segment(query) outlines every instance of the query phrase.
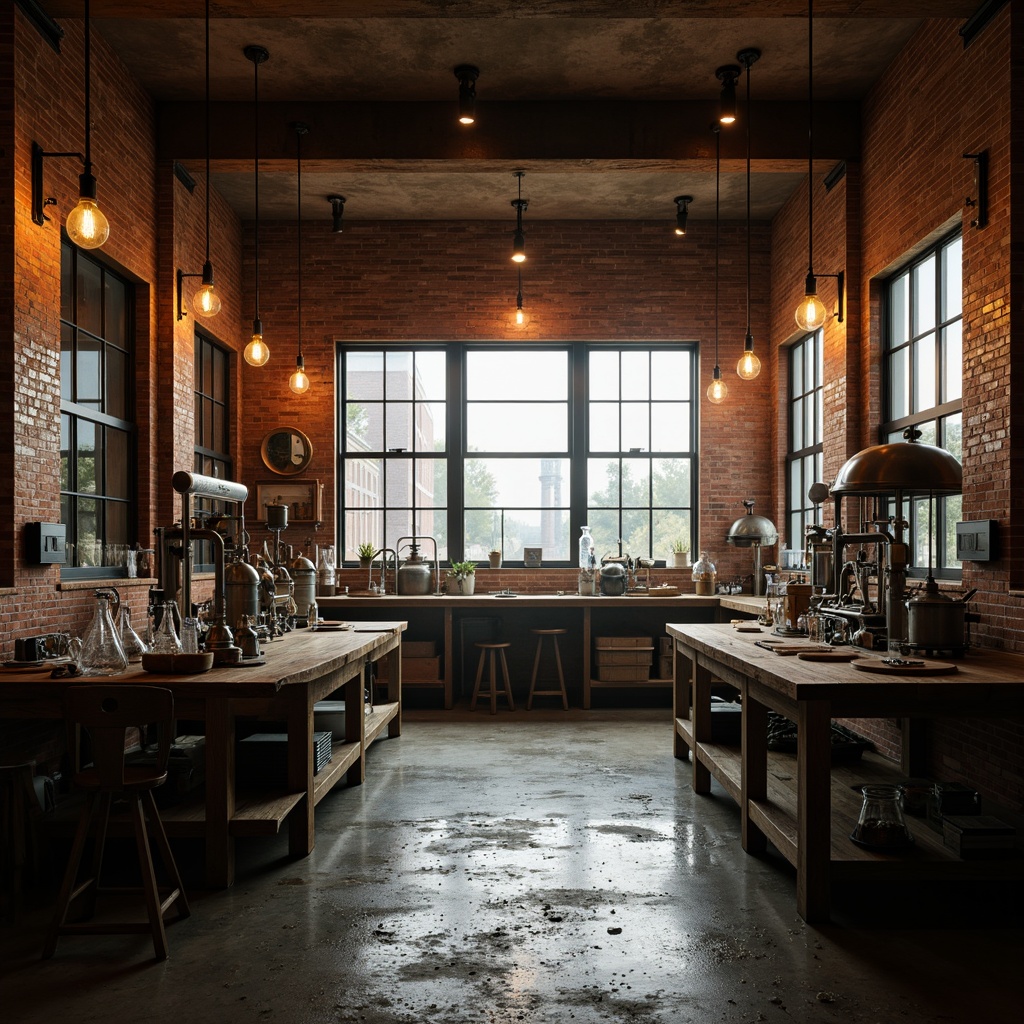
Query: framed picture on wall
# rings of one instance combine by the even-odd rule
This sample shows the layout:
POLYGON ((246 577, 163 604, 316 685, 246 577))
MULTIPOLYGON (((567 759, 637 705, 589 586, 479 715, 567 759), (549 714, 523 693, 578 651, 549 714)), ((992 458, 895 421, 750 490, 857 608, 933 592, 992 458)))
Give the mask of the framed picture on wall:
POLYGON ((288 506, 288 518, 290 523, 321 522, 322 494, 323 483, 316 478, 299 481, 286 481, 282 480, 258 481, 256 487, 257 514, 256 520, 262 523, 267 521, 265 508, 268 504, 288 506))
POLYGON ((541 567, 542 563, 542 547, 524 547, 524 563, 525 567, 541 567))

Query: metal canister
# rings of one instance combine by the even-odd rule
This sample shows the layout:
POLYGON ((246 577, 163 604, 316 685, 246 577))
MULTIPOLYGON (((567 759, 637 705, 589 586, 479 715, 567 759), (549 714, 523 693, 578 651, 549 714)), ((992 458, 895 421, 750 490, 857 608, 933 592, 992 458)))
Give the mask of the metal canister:
POLYGON ((300 611, 300 617, 304 619, 308 606, 316 603, 316 570, 311 560, 301 555, 292 559, 289 565, 290 574, 294 583, 293 598, 296 606, 300 611))
POLYGON ((429 563, 425 561, 419 553, 419 546, 411 542, 409 555, 397 571, 397 581, 396 590, 399 595, 430 595, 433 591, 433 575, 429 563))
POLYGON ((260 608, 260 598, 259 591, 260 575, 253 566, 239 558, 225 567, 224 575, 225 597, 225 619, 230 628, 235 629, 240 627, 244 616, 249 616, 253 621, 257 620, 260 608))

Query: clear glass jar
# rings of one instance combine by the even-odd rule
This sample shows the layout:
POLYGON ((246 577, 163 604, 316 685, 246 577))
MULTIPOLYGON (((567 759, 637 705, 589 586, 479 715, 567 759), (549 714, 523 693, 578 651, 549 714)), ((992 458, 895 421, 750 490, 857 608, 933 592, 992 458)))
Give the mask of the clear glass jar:
POLYGON ((879 849, 902 848, 914 842, 913 837, 906 824, 899 801, 899 786, 883 784, 868 784, 861 788, 863 800, 857 824, 851 836, 854 841, 863 846, 879 849))
POLYGON ((107 590, 96 590, 95 595, 95 603, 93 619, 83 637, 80 661, 82 675, 113 675, 124 671, 128 666, 128 661, 121 643, 119 633, 115 626, 110 607, 112 593, 107 590))
POLYGON ((692 566, 692 579, 695 584, 696 594, 701 595, 713 595, 716 589, 717 573, 715 566, 706 550, 701 550, 699 559, 692 566))
POLYGON ((182 645, 179 639, 174 623, 175 605, 174 601, 165 601, 161 604, 159 620, 155 627, 152 648, 153 653, 172 654, 182 653, 182 645))
POLYGON ((589 525, 584 525, 580 528, 582 532, 579 541, 579 568, 584 569, 591 569, 595 567, 596 561, 594 551, 594 542, 589 530, 589 525))

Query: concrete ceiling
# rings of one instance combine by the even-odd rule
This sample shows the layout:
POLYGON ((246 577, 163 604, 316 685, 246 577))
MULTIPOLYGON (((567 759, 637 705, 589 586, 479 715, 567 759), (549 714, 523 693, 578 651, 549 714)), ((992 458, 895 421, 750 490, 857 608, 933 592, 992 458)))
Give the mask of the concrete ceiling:
MULTIPOLYGON (((515 169, 523 169, 529 219, 674 219, 676 194, 691 194, 693 219, 714 219, 714 119, 720 87, 715 68, 736 62, 737 51, 754 46, 763 54, 751 69, 751 213, 756 220, 771 217, 805 176, 807 163, 807 9, 804 0, 496 0, 454 3, 449 0, 213 0, 210 36, 213 185, 246 220, 253 216, 254 65, 241 52, 249 43, 265 47, 271 56, 260 67, 260 219, 293 219, 296 215, 296 120, 310 124, 302 143, 302 217, 328 218, 330 193, 346 196, 345 223, 382 219, 514 219, 515 169), (458 85, 452 69, 462 62, 479 66, 477 125, 455 126, 458 85)), ((953 0, 818 0, 814 23, 815 171, 823 174, 839 160, 857 156, 856 107, 924 17, 968 18, 974 5, 953 0)), ((205 58, 203 0, 92 0, 93 31, 109 43, 159 105, 161 152, 197 172, 204 167, 203 133, 194 127, 203 110, 205 58)), ((721 209, 724 220, 746 216, 745 131, 740 121, 722 135, 721 209)), ((54 20, 81 17, 81 0, 42 0, 54 20)))

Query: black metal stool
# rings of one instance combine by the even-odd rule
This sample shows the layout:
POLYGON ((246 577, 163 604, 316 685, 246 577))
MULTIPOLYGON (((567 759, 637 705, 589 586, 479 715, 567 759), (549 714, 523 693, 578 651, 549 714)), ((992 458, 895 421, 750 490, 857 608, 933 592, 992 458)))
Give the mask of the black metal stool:
POLYGON ((496 674, 496 653, 500 656, 501 667, 503 679, 503 691, 510 711, 515 711, 515 705, 512 694, 505 650, 511 647, 511 642, 478 642, 474 645, 481 650, 471 701, 471 710, 475 710, 479 697, 490 697, 490 714, 496 714, 498 692, 496 674), (489 690, 480 691, 485 662, 489 655, 489 690))
POLYGON ((568 702, 558 640, 559 636, 569 632, 564 628, 554 628, 548 629, 536 628, 529 631, 538 637, 533 669, 527 705, 527 710, 531 710, 534 696, 561 696, 563 710, 568 710, 568 702), (536 689, 538 674, 545 637, 550 637, 553 645, 559 685, 559 689, 536 689))

